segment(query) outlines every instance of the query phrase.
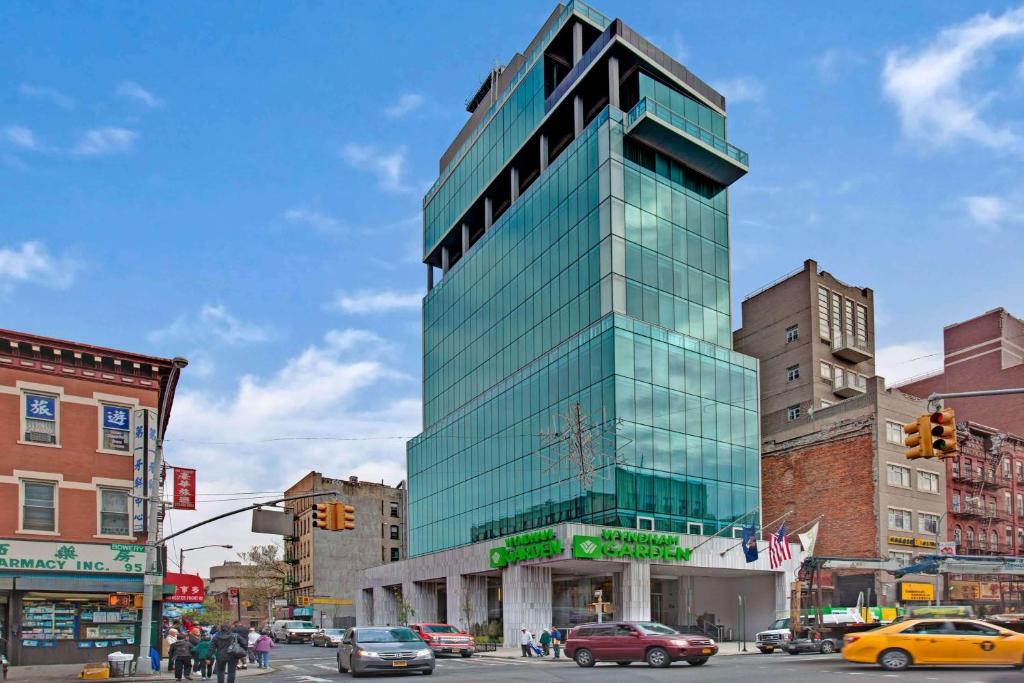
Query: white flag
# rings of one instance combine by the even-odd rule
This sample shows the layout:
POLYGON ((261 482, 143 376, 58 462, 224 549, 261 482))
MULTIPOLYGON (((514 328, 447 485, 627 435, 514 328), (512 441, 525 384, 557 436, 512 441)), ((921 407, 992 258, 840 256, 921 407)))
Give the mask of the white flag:
POLYGON ((818 523, 816 522, 807 532, 798 534, 798 537, 804 549, 808 555, 812 555, 818 531, 818 523))

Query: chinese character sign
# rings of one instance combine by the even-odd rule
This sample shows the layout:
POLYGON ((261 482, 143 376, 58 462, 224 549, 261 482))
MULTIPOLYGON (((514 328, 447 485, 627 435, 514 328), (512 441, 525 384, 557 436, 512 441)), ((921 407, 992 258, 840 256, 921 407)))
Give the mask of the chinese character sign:
POLYGON ((173 509, 191 510, 195 510, 195 499, 196 485, 195 476, 196 470, 194 469, 175 467, 173 478, 173 509))
POLYGON ((136 409, 134 416, 135 427, 132 436, 133 472, 133 479, 132 494, 133 498, 132 529, 135 534, 146 532, 146 458, 145 435, 145 409, 136 409))
POLYGON ((124 407, 111 405, 103 405, 103 425, 105 429, 113 429, 127 431, 130 429, 130 416, 129 409, 124 407))
POLYGON ((33 419, 55 421, 56 417, 56 399, 52 396, 33 394, 25 394, 25 417, 33 419))

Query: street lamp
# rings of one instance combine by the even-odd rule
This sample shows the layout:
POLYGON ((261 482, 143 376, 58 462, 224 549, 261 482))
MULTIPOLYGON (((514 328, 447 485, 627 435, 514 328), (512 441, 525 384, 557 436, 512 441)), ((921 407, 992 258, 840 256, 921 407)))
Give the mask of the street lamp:
POLYGON ((214 547, 218 547, 232 550, 233 546, 229 544, 210 544, 212 545, 207 545, 190 548, 182 548, 179 552, 179 571, 184 574, 184 568, 183 564, 185 552, 194 550, 214 547))

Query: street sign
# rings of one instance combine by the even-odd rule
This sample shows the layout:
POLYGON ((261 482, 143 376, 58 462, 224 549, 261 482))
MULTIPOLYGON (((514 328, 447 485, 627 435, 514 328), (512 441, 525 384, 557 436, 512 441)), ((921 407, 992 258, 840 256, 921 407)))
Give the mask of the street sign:
POLYGON ((238 605, 240 590, 238 587, 229 587, 228 591, 229 601, 230 606, 234 607, 238 605))
POLYGON ((946 555, 951 556, 956 554, 956 544, 954 540, 949 542, 943 542, 939 543, 938 548, 938 553, 941 555, 946 555))

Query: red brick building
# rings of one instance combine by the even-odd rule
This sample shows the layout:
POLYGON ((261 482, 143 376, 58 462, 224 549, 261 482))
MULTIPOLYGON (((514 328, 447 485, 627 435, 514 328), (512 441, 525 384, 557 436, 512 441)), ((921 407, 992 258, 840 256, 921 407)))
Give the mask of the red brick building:
POLYGON ((14 664, 99 661, 115 650, 131 651, 139 643, 140 609, 108 609, 106 596, 113 592, 141 593, 144 567, 145 500, 149 492, 159 496, 160 476, 154 464, 158 421, 166 426, 169 414, 158 416, 161 404, 169 411, 179 373, 175 361, 0 329, 0 635, 8 640, 8 655, 14 664))
MULTIPOLYGON (((925 398, 935 392, 958 392, 975 390, 1024 387, 1024 321, 1012 316, 1004 308, 997 308, 974 318, 945 327, 943 331, 944 349, 943 370, 902 384, 898 387, 902 392, 925 398)), ((1016 434, 1024 434, 1024 394, 1007 396, 947 399, 944 404, 955 409, 958 420, 968 420, 1016 434)))

